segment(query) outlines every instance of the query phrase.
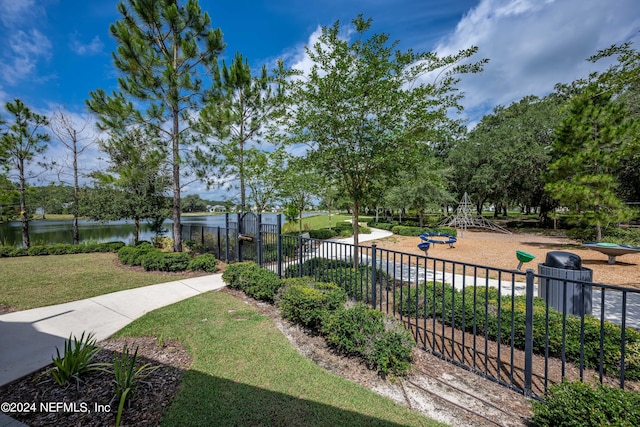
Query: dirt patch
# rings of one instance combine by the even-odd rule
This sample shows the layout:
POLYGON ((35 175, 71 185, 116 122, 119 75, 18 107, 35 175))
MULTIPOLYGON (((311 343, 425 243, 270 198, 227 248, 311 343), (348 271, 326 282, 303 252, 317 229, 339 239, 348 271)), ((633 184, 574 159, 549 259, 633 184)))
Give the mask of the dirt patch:
MULTIPOLYGON (((448 245, 434 244, 428 253, 430 257, 510 270, 515 269, 519 264, 514 251, 522 250, 536 256, 534 260, 523 265, 523 270, 530 268, 537 272, 538 263, 544 263, 548 251, 568 251, 581 256, 583 266, 593 270, 593 282, 622 286, 640 289, 640 253, 630 254, 618 257, 614 265, 607 264, 607 256, 596 251, 582 247, 580 243, 560 235, 553 236, 545 235, 515 233, 510 235, 493 232, 475 231, 466 231, 458 235, 458 239, 453 248, 448 245)), ((425 254, 417 246, 422 240, 418 237, 395 236, 364 243, 368 246, 374 243, 379 248, 420 255, 425 254)))

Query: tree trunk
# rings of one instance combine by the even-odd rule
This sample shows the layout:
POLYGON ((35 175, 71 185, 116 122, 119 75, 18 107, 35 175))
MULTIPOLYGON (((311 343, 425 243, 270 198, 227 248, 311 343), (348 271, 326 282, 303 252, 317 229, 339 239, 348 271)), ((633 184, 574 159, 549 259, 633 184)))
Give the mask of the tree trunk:
POLYGON ((420 209, 419 211, 418 209, 419 221, 419 225, 420 227, 424 227, 424 209, 420 209))
POLYGON ((138 216, 137 215, 134 219, 134 243, 137 245, 139 241, 140 227, 140 217, 138 216))
POLYGON ((19 171, 20 193, 20 210, 22 225, 22 242, 23 248, 30 248, 29 226, 26 209, 26 182, 24 172, 24 160, 20 158, 19 163, 19 171))
POLYGON ((79 244, 79 230, 78 226, 79 208, 79 181, 78 177, 77 150, 77 138, 75 128, 73 131, 73 159, 74 181, 74 197, 73 220, 72 226, 73 240, 73 244, 79 244))

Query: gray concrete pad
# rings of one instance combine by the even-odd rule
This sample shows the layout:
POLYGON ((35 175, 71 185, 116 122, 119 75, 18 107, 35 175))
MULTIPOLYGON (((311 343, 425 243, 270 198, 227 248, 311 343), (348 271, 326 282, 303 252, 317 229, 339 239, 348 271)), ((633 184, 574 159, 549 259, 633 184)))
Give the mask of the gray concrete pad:
POLYGON ((105 339, 134 320, 151 311, 197 295, 201 293, 220 289, 225 286, 220 274, 182 280, 112 293, 91 298, 62 304, 0 315, 0 385, 6 384, 43 367, 49 364, 56 353, 56 347, 63 351, 64 341, 72 334, 79 338, 83 332, 93 332, 97 340, 105 339))

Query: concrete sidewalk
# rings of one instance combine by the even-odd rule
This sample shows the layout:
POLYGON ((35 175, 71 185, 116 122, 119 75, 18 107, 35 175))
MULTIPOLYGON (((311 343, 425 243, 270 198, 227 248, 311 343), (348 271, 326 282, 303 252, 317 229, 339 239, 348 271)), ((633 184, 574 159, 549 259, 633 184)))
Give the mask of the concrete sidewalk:
POLYGON ((106 294, 83 300, 0 315, 0 386, 8 383, 50 364, 57 347, 62 351, 64 347, 64 341, 72 334, 78 337, 84 332, 93 332, 98 341, 105 339, 134 320, 148 312, 197 295, 208 291, 217 290, 225 286, 220 273, 216 274, 154 285, 106 294))

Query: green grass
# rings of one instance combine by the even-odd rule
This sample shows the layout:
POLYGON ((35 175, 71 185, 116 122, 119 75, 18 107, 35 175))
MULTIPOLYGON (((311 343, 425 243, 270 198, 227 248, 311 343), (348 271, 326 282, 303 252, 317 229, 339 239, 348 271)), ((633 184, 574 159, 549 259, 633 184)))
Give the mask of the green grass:
POLYGON ((185 374, 179 391, 163 420, 165 426, 200 425, 303 426, 376 426, 430 426, 441 425, 367 389, 324 370, 299 354, 269 318, 259 314, 255 309, 223 292, 213 292, 204 294, 149 313, 118 332, 116 336, 158 336, 183 342, 193 358, 193 365, 185 374))
POLYGON ((20 310, 58 304, 122 290, 177 280, 183 276, 177 275, 169 276, 131 271, 120 267, 115 264, 116 255, 111 253, 93 253, 89 254, 37 256, 10 258, 0 258, 0 303, 12 306, 20 310))
MULTIPOLYGON (((302 219, 302 230, 311 229, 316 229, 329 228, 329 223, 333 227, 339 222, 352 219, 351 215, 336 214, 330 217, 327 215, 317 215, 306 217, 302 219)), ((299 223, 292 224, 286 223, 284 229, 289 230, 292 226, 294 231, 299 231, 299 223)), ((373 217, 365 216, 359 216, 360 222, 365 222, 371 220, 373 217)))

